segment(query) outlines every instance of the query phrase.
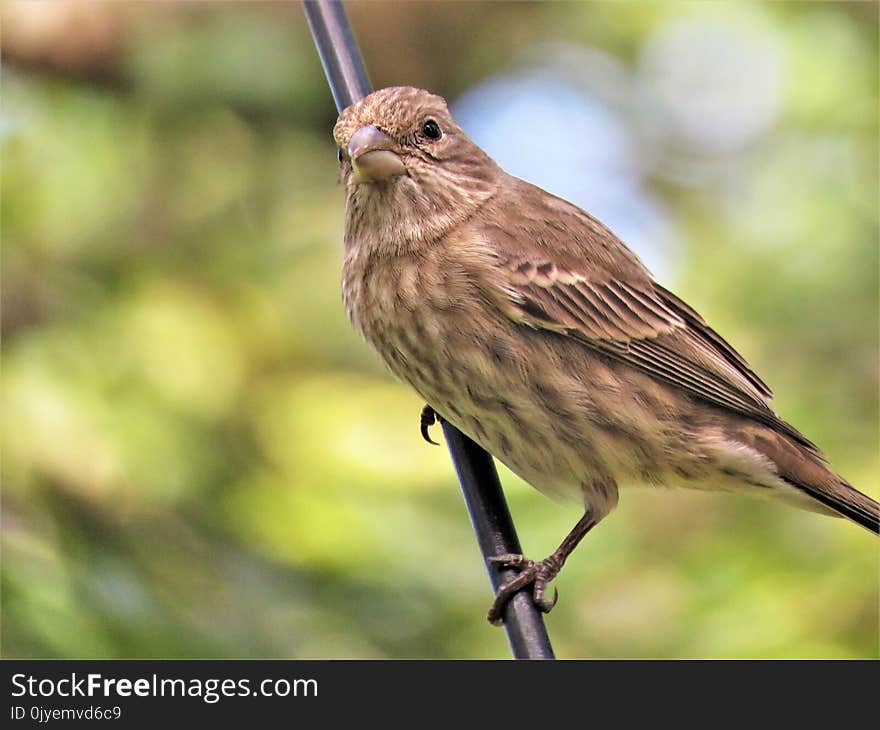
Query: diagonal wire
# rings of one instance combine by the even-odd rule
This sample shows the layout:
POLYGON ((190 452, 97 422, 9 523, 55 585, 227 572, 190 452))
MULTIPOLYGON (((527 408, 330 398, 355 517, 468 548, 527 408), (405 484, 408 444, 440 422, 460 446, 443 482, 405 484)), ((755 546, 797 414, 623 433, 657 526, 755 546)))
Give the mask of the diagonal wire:
MULTIPOLYGON (((489 564, 488 557, 504 554, 518 554, 522 552, 492 457, 468 437, 444 421, 443 430, 471 520, 493 589, 496 593, 500 585, 516 576, 516 572, 489 564)), ((303 0, 303 6, 337 109, 342 110, 370 93, 371 87, 341 0, 303 0)), ((504 613, 504 625, 514 657, 520 659, 554 659, 554 653, 541 615, 527 591, 520 591, 507 603, 504 613)))

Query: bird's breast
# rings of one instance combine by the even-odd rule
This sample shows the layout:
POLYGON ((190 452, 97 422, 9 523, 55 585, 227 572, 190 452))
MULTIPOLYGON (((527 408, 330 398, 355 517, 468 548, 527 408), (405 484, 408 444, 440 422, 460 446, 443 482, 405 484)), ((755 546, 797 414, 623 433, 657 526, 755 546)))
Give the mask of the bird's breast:
MULTIPOLYGON (((590 445, 627 439, 629 433, 608 414, 620 407, 620 389, 613 372, 578 348, 576 361, 568 357, 576 343, 550 341, 546 335, 515 324, 487 302, 479 286, 479 273, 468 273, 466 264, 435 255, 401 256, 386 260, 352 251, 346 257, 343 279, 344 301, 353 324, 399 378, 411 385, 436 411, 543 492, 559 498, 580 498, 585 485, 613 484, 615 471, 590 445)), ((599 496, 593 499, 595 510, 606 512, 615 500, 599 496)))
POLYGON ((423 390, 434 387, 445 378, 440 363, 448 356, 453 332, 461 325, 468 307, 467 300, 473 296, 463 271, 456 274, 456 266, 436 256, 411 254, 389 257, 380 257, 352 249, 346 257, 343 273, 343 297, 348 315, 353 325, 379 354, 395 374, 411 383, 424 395, 423 390))

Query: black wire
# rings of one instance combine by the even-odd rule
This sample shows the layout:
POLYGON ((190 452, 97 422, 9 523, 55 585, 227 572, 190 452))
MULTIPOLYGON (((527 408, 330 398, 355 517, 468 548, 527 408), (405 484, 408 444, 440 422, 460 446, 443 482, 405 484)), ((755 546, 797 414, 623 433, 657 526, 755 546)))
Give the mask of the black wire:
POLYGON ((304 11, 328 81, 337 109, 341 111, 359 99, 368 95, 372 89, 342 3, 338 1, 312 0, 303 0, 304 11))
MULTIPOLYGON (((522 552, 492 457, 469 438, 444 421, 443 430, 475 533, 494 592, 503 583, 515 577, 516 572, 489 564, 488 558, 497 555, 522 552)), ((370 93, 371 87, 342 4, 339 0, 303 0, 303 7, 338 111, 370 93)), ((526 590, 518 593, 507 603, 504 613, 504 624, 514 657, 526 659, 553 659, 554 655, 542 616, 526 590)))
MULTIPOLYGON (((489 557, 506 554, 522 554, 521 548, 492 457, 482 448, 447 422, 443 421, 443 430, 494 593, 505 582, 517 576, 515 571, 498 567, 489 563, 489 557)), ((516 593, 507 604, 504 611, 504 625, 515 658, 552 659, 554 654, 541 614, 527 590, 516 593)))

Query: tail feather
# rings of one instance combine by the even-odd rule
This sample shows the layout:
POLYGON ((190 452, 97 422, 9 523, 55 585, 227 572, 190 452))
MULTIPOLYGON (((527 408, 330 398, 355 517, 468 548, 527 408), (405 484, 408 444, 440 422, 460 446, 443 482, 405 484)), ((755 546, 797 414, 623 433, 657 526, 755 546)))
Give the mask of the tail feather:
POLYGON ((831 512, 847 518, 875 534, 880 535, 880 504, 850 485, 825 464, 820 454, 797 443, 787 436, 761 424, 750 423, 737 430, 737 438, 763 454, 776 465, 779 476, 788 484, 831 512))
POLYGON ((849 519, 875 534, 880 535, 880 504, 850 485, 841 478, 833 490, 808 484, 800 483, 789 478, 783 477, 787 482, 838 514, 849 519))

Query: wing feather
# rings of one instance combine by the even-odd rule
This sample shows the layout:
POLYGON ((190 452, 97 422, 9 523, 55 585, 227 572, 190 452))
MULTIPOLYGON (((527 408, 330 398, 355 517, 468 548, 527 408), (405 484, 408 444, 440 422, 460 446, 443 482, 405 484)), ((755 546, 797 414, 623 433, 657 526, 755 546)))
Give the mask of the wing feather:
POLYGON ((796 430, 777 416, 769 405, 772 393, 741 356, 724 339, 708 326, 700 315, 672 293, 647 278, 630 280, 611 277, 606 270, 595 281, 585 272, 562 267, 551 261, 537 258, 507 262, 508 277, 503 289, 513 293, 513 316, 524 324, 574 337, 593 350, 630 365, 683 390, 692 396, 766 424, 789 436, 818 455, 815 446, 796 430))

